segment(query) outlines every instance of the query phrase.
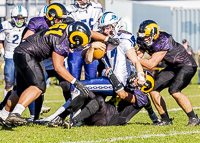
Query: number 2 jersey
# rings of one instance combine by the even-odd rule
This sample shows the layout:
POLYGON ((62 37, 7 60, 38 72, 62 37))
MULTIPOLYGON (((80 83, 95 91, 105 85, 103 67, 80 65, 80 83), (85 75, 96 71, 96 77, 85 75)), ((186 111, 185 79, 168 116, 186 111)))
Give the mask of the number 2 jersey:
POLYGON ((4 57, 9 59, 13 59, 13 56, 15 48, 20 44, 21 40, 22 33, 24 29, 26 26, 26 25, 20 28, 16 27, 12 22, 4 21, 1 23, 0 30, 0 39, 1 41, 5 41, 5 53, 4 57))
POLYGON ((67 24, 57 24, 53 26, 46 30, 44 30, 33 35, 28 37, 27 39, 16 48, 14 52, 19 53, 27 53, 34 57, 39 61, 43 61, 43 60, 48 58, 52 56, 52 53, 53 51, 57 53, 62 56, 67 57, 69 53, 69 44, 68 37, 66 33, 66 30, 67 24), (62 27, 60 28, 55 28, 57 27, 62 27))
POLYGON ((76 21, 80 21, 84 23, 89 27, 90 27, 90 29, 95 31, 99 30, 97 28, 98 20, 103 14, 103 9, 100 3, 95 2, 91 2, 89 6, 85 9, 82 9, 78 7, 74 4, 72 4, 66 7, 67 11, 69 11, 69 14, 68 15, 74 19, 76 21))

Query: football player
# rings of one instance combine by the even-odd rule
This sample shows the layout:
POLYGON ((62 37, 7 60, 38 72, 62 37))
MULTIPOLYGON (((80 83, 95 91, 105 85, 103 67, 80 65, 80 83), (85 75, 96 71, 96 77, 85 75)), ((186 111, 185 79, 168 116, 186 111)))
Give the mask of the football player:
POLYGON ((5 84, 4 95, 5 98, 4 99, 1 103, 0 105, 0 109, 1 111, 6 104, 7 100, 11 94, 11 91, 14 85, 14 74, 15 68, 13 58, 14 49, 20 44, 22 36, 22 33, 26 26, 26 22, 28 15, 27 10, 22 6, 17 6, 12 9, 11 14, 12 21, 11 22, 7 21, 3 21, 1 24, 0 29, 1 27, 0 36, 0 49, 2 52, 0 53, 4 53, 4 47, 2 41, 5 41, 5 53, 4 58, 5 62, 4 73, 5 84))
POLYGON ((137 43, 139 47, 138 53, 138 58, 141 64, 149 69, 151 69, 156 66, 159 62, 163 61, 168 66, 159 72, 155 77, 155 85, 154 89, 150 93, 154 103, 162 119, 157 125, 172 125, 172 121, 169 117, 167 111, 165 103, 160 93, 164 88, 169 88, 169 93, 171 94, 178 104, 184 111, 187 115, 189 119, 187 126, 194 126, 199 125, 200 121, 198 117, 195 114, 189 100, 181 91, 189 84, 197 69, 196 63, 192 56, 189 55, 182 45, 176 42, 172 37, 172 36, 165 32, 159 30, 158 26, 156 22, 152 20, 145 20, 139 25, 137 39, 137 43), (151 55, 151 59, 146 59, 142 58, 145 51, 151 55))
POLYGON ((26 21, 28 16, 27 11, 23 6, 17 6, 12 9, 11 14, 12 21, 11 22, 7 21, 3 21, 1 24, 0 39, 0 48, 1 52, 4 48, 2 41, 5 41, 5 52, 4 58, 5 62, 4 73, 5 82, 4 97, 6 96, 7 92, 11 91, 14 84, 14 67, 13 56, 14 50, 20 43, 22 33, 26 25, 26 21))
MULTIPOLYGON (((45 74, 45 69, 44 65, 42 61, 47 58, 52 57, 52 59, 55 71, 67 81, 74 85, 78 89, 79 89, 84 96, 88 96, 89 92, 90 92, 88 88, 73 77, 64 66, 64 57, 68 56, 69 52, 73 52, 73 50, 81 45, 84 46, 90 41, 91 34, 90 30, 86 25, 81 22, 75 22, 69 25, 65 24, 57 24, 53 26, 46 30, 37 33, 30 36, 22 43, 15 49, 13 58, 17 69, 17 95, 19 95, 19 99, 18 102, 11 113, 6 116, 0 117, 0 121, 3 122, 5 121, 8 124, 23 125, 28 122, 20 117, 22 113, 29 104, 40 96, 44 93, 46 89, 45 74)), ((14 104, 12 104, 10 108, 11 109, 13 108, 14 104)), ((12 110, 8 110, 7 113, 8 113, 12 110)))
MULTIPOLYGON (((130 68, 131 63, 135 65, 138 75, 138 84, 142 86, 145 82, 144 73, 142 68, 137 58, 134 48, 135 44, 135 40, 133 35, 125 31, 120 31, 121 26, 120 23, 120 19, 112 12, 105 12, 99 21, 99 27, 101 32, 107 36, 111 36, 114 38, 120 39, 120 43, 118 46, 110 44, 107 44, 107 49, 105 59, 103 60, 106 66, 105 75, 109 77, 103 77, 93 78, 89 80, 85 80, 79 81, 86 85, 95 95, 101 95, 102 97, 109 96, 115 96, 114 90, 120 97, 117 99, 123 99, 127 105, 137 104, 136 106, 140 108, 145 107, 148 111, 149 115, 153 121, 158 122, 157 117, 153 111, 150 102, 148 98, 141 90, 137 89, 133 89, 133 91, 128 91, 124 90, 124 86, 126 86, 127 79, 131 72, 131 66, 130 68)), ((58 116, 53 119, 49 124, 51 126, 57 126, 62 124, 67 115, 69 115, 69 110, 77 110, 74 106, 79 107, 84 104, 84 100, 88 100, 84 98, 82 104, 80 94, 78 97, 74 99, 66 110, 58 116), (71 109, 70 106, 75 109, 71 109)), ((94 61, 93 55, 94 47, 98 47, 101 42, 95 42, 91 44, 91 47, 87 50, 86 59, 87 63, 90 63, 94 61)), ((102 98, 98 98, 101 103, 102 98)), ((96 103, 95 105, 90 108, 95 108, 96 103)), ((99 107, 95 112, 95 114, 98 109, 99 111, 99 107)), ((105 116, 99 116, 103 118, 105 116)), ((84 111, 80 114, 85 113, 84 111)), ((116 108, 112 106, 111 108, 116 108)), ((129 111, 128 114, 131 114, 129 111)), ((93 102, 97 103, 96 101, 93 102)), ((80 117, 79 115, 76 116, 80 117)), ((113 114, 115 113, 110 113, 113 114)), ((79 121, 81 120, 76 120, 79 121)))
MULTIPOLYGON (((71 17, 76 21, 80 21, 84 23, 89 26, 91 30, 97 31, 98 29, 94 27, 98 24, 98 19, 102 16, 103 12, 103 9, 100 3, 96 2, 92 2, 91 0, 74 0, 74 3, 66 7, 66 8, 69 12, 69 17, 71 17)), ((74 53, 70 53, 68 59, 68 64, 70 73, 75 77, 80 80, 82 66, 84 65, 85 75, 85 79, 95 78, 96 77, 98 62, 98 60, 96 60, 92 63, 87 65, 81 55, 81 51, 77 49, 74 53)), ((77 95, 79 94, 73 93, 72 94, 72 99, 77 95)), ((74 91, 74 86, 71 86, 71 90, 74 91)))

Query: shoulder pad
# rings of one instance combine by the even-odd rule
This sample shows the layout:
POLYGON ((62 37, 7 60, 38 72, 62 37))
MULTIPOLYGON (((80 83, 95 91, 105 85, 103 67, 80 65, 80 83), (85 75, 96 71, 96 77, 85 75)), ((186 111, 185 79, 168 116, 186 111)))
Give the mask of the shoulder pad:
POLYGON ((8 21, 4 21, 0 24, 2 25, 2 30, 4 30, 13 28, 12 24, 8 21))
POLYGON ((94 7, 98 8, 102 8, 102 5, 100 3, 96 2, 91 2, 91 5, 94 7))
POLYGON ((69 12, 76 11, 77 9, 77 7, 73 4, 69 4, 71 5, 66 6, 66 10, 69 12))

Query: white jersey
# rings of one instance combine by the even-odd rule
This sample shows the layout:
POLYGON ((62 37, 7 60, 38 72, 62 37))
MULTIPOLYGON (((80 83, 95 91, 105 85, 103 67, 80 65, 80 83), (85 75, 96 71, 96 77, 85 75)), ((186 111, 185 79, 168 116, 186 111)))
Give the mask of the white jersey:
POLYGON ((96 2, 91 2, 89 6, 86 9, 82 9, 78 7, 74 4, 68 5, 66 8, 69 13, 68 15, 74 19, 76 21, 80 21, 84 23, 89 27, 90 27, 91 30, 98 31, 98 20, 103 14, 103 9, 101 4, 96 2))
POLYGON ((4 57, 9 59, 13 59, 14 49, 20 44, 21 40, 22 33, 25 27, 26 26, 24 26, 20 28, 17 27, 11 23, 7 21, 3 21, 1 24, 0 35, 0 39, 1 41, 5 41, 5 53, 4 57))
POLYGON ((131 62, 126 55, 126 54, 130 49, 134 48, 135 44, 135 40, 133 35, 132 34, 124 33, 119 33, 113 38, 118 38, 120 40, 120 44, 117 47, 110 44, 108 44, 107 49, 106 55, 107 55, 110 65, 113 69, 114 74, 115 74, 119 81, 126 85, 127 78, 129 77, 131 70, 131 62))

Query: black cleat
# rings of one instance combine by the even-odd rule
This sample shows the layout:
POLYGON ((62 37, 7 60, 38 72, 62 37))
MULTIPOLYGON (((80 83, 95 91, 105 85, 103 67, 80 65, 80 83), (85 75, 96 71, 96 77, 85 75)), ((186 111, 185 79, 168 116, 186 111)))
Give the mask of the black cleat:
POLYGON ((21 118, 20 115, 21 114, 15 113, 10 113, 8 117, 5 121, 6 124, 11 125, 26 125, 27 123, 27 121, 21 118))
POLYGON ((62 126, 62 125, 64 121, 64 119, 59 116, 57 116, 52 120, 48 123, 49 128, 50 127, 55 127, 62 126))
POLYGON ((68 120, 64 123, 63 123, 62 127, 67 129, 71 129, 73 125, 72 121, 70 119, 68 120))
POLYGON ((189 117, 189 121, 187 125, 185 126, 196 126, 200 124, 200 120, 196 114, 196 117, 189 117))
POLYGON ((169 121, 162 119, 161 119, 157 122, 153 123, 153 125, 158 126, 172 125, 173 125, 172 120, 174 119, 170 118, 169 121))

